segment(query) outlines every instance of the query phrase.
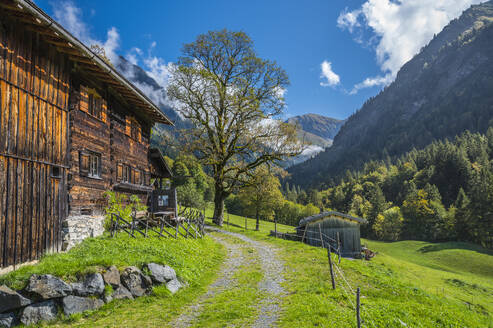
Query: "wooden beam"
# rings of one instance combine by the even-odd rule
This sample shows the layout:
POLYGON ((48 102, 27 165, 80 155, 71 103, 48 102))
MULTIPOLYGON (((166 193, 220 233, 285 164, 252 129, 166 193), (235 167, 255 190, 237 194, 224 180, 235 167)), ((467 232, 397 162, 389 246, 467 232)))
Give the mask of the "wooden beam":
POLYGON ((81 63, 92 65, 95 65, 95 63, 88 58, 86 57, 80 56, 80 54, 75 54, 75 50, 74 52, 70 51, 71 52, 64 52, 69 54, 69 59, 76 62, 81 63))

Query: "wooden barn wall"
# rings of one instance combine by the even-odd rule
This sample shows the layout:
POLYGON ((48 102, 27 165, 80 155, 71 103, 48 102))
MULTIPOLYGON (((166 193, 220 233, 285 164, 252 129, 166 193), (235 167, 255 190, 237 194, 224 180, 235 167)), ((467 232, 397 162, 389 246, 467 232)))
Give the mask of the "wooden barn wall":
POLYGON ((103 106, 103 111, 101 118, 97 118, 88 113, 87 96, 82 85, 74 83, 70 98, 70 154, 71 158, 70 179, 68 187, 70 200, 70 215, 91 214, 96 215, 101 214, 104 208, 106 201, 103 193, 110 189, 111 172, 110 169, 110 125, 107 114, 107 106, 103 106), (86 176, 80 174, 80 152, 83 151, 95 152, 101 155, 101 178, 93 178, 86 176))
MULTIPOLYGON (((150 165, 148 157, 149 139, 145 132, 140 131, 138 138, 132 138, 129 124, 130 110, 120 103, 113 97, 108 96, 108 91, 89 83, 87 77, 76 76, 77 82, 74 82, 70 98, 70 148, 71 162, 69 188, 70 202, 70 215, 90 214, 95 215, 102 215, 106 202, 104 191, 112 190, 114 185, 120 182, 117 178, 117 167, 119 163, 128 165, 133 169, 138 169, 144 172, 146 185, 150 183, 150 165), (80 170, 79 155, 80 151, 90 151, 101 155, 101 178, 93 178, 81 175, 80 170), (104 99, 103 111, 100 119, 92 115, 88 112, 87 96, 84 91, 87 88, 94 88, 104 99)), ((147 193, 135 192, 145 205, 147 201, 147 193)), ((116 191, 125 194, 129 199, 131 192, 116 191)), ((138 121, 140 126, 146 122, 138 121)))
POLYGON ((0 23, 0 268, 38 258, 46 251, 58 251, 61 247, 61 224, 67 213, 67 204, 66 183, 68 163, 67 149, 68 133, 68 117, 67 106, 69 83, 68 61, 52 47, 42 41, 40 35, 26 30, 20 22, 6 20, 6 13, 0 12, 2 19, 0 23))
MULTIPOLYGON (((142 129, 144 122, 138 121, 140 127, 139 137, 135 139, 131 137, 130 126, 131 113, 125 112, 124 106, 114 100, 110 100, 111 116, 111 131, 110 136, 111 152, 112 184, 119 183, 117 175, 117 168, 118 164, 124 164, 129 166, 133 169, 140 169, 144 174, 144 184, 149 186, 151 173, 150 170, 150 163, 148 153, 150 140, 146 134, 146 131, 142 129)), ((136 193, 141 199, 144 204, 146 204, 148 195, 144 193, 136 193)))
MULTIPOLYGON (((361 248, 360 237, 360 227, 358 223, 333 217, 329 217, 315 222, 310 222, 307 227, 307 231, 306 235, 308 244, 315 246, 321 246, 319 228, 319 223, 322 233, 336 241, 338 232, 341 245, 343 255, 351 255, 354 253, 359 253, 361 248)), ((331 242, 331 246, 337 248, 336 243, 331 242)))

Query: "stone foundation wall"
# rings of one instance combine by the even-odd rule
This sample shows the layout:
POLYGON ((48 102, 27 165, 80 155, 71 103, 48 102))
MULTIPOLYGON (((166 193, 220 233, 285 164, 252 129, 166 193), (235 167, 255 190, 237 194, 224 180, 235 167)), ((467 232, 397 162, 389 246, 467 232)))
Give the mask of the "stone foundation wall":
POLYGON ((81 242, 85 239, 91 237, 96 237, 102 235, 104 231, 104 215, 73 215, 68 217, 65 221, 63 225, 63 250, 68 250, 81 242))

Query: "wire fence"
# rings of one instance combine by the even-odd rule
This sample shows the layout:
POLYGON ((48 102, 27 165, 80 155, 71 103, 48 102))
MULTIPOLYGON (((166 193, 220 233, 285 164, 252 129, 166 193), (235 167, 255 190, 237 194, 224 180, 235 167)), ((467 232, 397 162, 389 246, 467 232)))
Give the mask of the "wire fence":
POLYGON ((358 328, 362 327, 362 325, 368 327, 378 327, 371 319, 371 315, 367 309, 360 304, 360 288, 354 288, 350 283, 344 271, 340 265, 341 261, 341 246, 339 238, 335 239, 322 232, 320 228, 318 232, 311 231, 307 235, 307 228, 303 229, 298 229, 298 234, 275 233, 276 237, 286 238, 286 234, 294 237, 303 242, 310 240, 321 245, 323 248, 327 248, 331 275, 333 280, 337 275, 339 283, 336 285, 340 286, 351 307, 356 312, 356 319, 358 328), (337 255, 338 261, 332 259, 333 254, 337 255), (318 234, 318 238, 312 235, 318 234), (303 236, 299 236, 301 232, 303 236))

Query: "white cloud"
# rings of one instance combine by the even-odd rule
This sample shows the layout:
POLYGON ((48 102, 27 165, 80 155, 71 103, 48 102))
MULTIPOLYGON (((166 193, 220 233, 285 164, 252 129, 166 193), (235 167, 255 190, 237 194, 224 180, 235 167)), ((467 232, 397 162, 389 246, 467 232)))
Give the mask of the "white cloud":
POLYGON ((363 81, 355 85, 351 91, 348 93, 352 95, 357 93, 360 89, 368 88, 376 86, 384 86, 390 83, 395 78, 390 73, 384 76, 369 77, 367 78, 363 81))
POLYGON ((368 0, 359 8, 352 11, 346 10, 341 13, 337 21, 338 28, 346 29, 356 37, 356 41, 360 42, 362 31, 369 31, 372 35, 367 42, 374 47, 377 61, 383 74, 376 78, 368 78, 354 87, 353 91, 372 86, 388 84, 394 79, 399 69, 416 54, 425 45, 453 19, 457 17, 471 5, 485 1, 483 0, 409 0, 405 1, 397 0, 368 0))
MULTIPOLYGON (((128 79, 135 85, 156 104, 168 104, 164 90, 170 76, 170 69, 173 64, 164 62, 164 59, 151 55, 157 44, 154 40, 150 45, 146 55, 140 48, 135 47, 131 48, 124 57, 132 64, 141 66, 151 78, 152 77, 163 89, 157 89, 147 83, 142 83, 136 79, 136 73, 130 65, 123 66, 122 73, 128 79)), ((111 27, 107 32, 107 37, 105 41, 98 40, 92 37, 88 26, 83 20, 83 12, 71 0, 58 3, 54 7, 54 17, 60 24, 81 41, 88 46, 96 44, 104 48, 106 55, 115 66, 122 64, 116 51, 119 47, 120 43, 120 35, 115 27, 111 27)))
POLYGON ((98 45, 104 48, 106 56, 114 63, 118 60, 118 56, 115 51, 119 46, 119 33, 115 27, 110 28, 107 33, 107 38, 104 42, 91 37, 89 28, 82 19, 83 15, 82 10, 76 6, 72 1, 62 1, 64 2, 58 3, 54 7, 54 16, 57 21, 58 22, 78 39, 88 46, 94 45, 98 45))
POLYGON ((321 73, 320 78, 325 80, 321 82, 320 81, 320 85, 324 87, 331 86, 335 86, 339 84, 340 82, 340 76, 333 72, 331 64, 332 63, 325 60, 321 63, 321 73))
POLYGON ((309 145, 306 149, 305 148, 301 154, 303 156, 311 157, 319 153, 325 149, 317 145, 309 145))
POLYGON ((135 65, 139 64, 138 63, 138 56, 140 56, 142 55, 142 51, 140 48, 134 47, 126 54, 125 58, 130 62, 135 65))
POLYGON ((355 27, 360 27, 361 25, 358 20, 359 17, 361 13, 361 10, 348 11, 347 7, 344 12, 340 14, 337 20, 337 26, 342 29, 347 28, 351 33, 353 32, 355 27))
POLYGON ((167 86, 169 78, 170 78, 171 70, 173 63, 166 63, 164 59, 154 56, 150 56, 143 59, 144 67, 148 75, 152 77, 160 86, 165 87, 167 86))

